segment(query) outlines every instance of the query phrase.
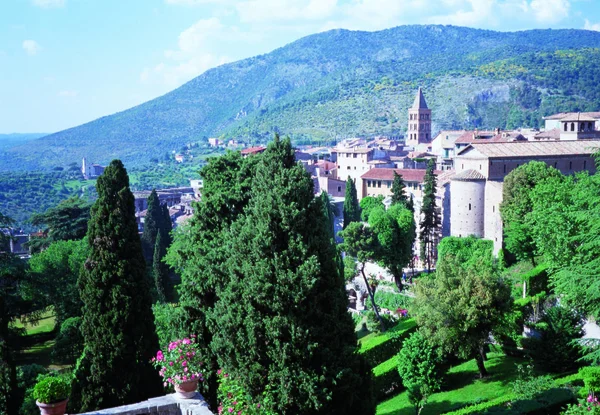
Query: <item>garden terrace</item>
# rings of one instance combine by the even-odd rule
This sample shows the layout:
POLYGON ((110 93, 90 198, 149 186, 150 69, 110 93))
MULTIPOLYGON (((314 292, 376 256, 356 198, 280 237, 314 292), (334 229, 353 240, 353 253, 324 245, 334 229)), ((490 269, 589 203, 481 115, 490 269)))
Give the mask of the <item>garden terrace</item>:
POLYGON ((111 408, 86 413, 83 415, 213 415, 201 394, 197 393, 197 397, 189 399, 177 399, 174 394, 169 394, 165 396, 158 397, 134 404, 111 408))

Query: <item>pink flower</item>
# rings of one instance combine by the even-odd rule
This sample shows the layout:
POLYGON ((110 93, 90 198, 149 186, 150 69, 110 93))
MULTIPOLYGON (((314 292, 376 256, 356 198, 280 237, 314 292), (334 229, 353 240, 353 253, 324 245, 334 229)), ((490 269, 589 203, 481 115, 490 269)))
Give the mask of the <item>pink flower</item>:
POLYGON ((162 351, 160 349, 157 353, 156 360, 161 361, 163 360, 164 356, 162 351))
POLYGON ((187 361, 184 361, 180 364, 184 367, 187 365, 187 361))
POLYGON ((169 366, 173 366, 174 363, 171 361, 170 363, 169 361, 169 366))
POLYGON ((189 338, 186 338, 182 340, 183 344, 190 344, 191 342, 189 338))
POLYGON ((229 413, 232 413, 233 412, 233 408, 229 407, 231 408, 228 408, 229 413))

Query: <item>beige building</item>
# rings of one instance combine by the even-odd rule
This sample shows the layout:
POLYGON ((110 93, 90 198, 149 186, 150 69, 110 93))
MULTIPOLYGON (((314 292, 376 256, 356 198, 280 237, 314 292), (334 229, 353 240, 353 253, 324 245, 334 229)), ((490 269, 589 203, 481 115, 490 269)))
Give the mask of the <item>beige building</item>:
POLYGON ((431 112, 426 103, 421 87, 419 87, 413 105, 408 111, 408 127, 406 135, 406 145, 415 148, 420 144, 430 143, 432 141, 431 132, 431 112))
POLYGON ((377 168, 370 170, 361 176, 361 183, 357 183, 357 191, 359 200, 367 196, 382 196, 387 197, 392 195, 391 191, 392 183, 394 179, 394 173, 401 175, 405 183, 406 189, 412 195, 414 199, 419 201, 422 199, 423 185, 426 169, 404 169, 382 168, 377 168))
POLYGON ((374 159, 374 154, 375 150, 373 148, 355 147, 349 148, 337 147, 332 150, 332 154, 336 154, 337 165, 338 169, 337 174, 340 179, 345 180, 350 176, 356 183, 358 188, 360 177, 371 168, 370 161, 374 159))
POLYGON ((494 241, 494 251, 497 252, 503 246, 502 224, 499 207, 502 200, 503 182, 506 175, 519 166, 531 161, 541 161, 559 170, 564 174, 572 174, 585 170, 594 173, 596 169, 592 154, 600 148, 600 140, 579 140, 575 141, 529 141, 474 143, 470 144, 457 155, 454 161, 456 173, 450 182, 449 194, 450 200, 450 235, 464 237, 472 235, 494 241))

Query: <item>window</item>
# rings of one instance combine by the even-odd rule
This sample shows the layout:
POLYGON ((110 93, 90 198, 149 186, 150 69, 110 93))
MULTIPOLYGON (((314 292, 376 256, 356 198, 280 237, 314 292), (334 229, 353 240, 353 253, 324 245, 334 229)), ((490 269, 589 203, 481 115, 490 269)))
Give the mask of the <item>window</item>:
POLYGON ((569 170, 572 170, 572 161, 570 161, 569 164, 569 170))
POLYGON ((351 167, 349 166, 347 166, 347 170, 351 170, 351 167))
POLYGON ((383 182, 379 181, 378 182, 377 184, 379 185, 376 187, 381 188, 381 183, 383 182))
POLYGON ((428 141, 429 137, 429 135, 427 132, 426 134, 426 138, 428 141))
POLYGON ((371 187, 371 182, 369 179, 367 182, 367 187, 371 187))
POLYGON ((471 204, 471 203, 469 203, 468 208, 470 212, 472 207, 471 204))
POLYGON ((479 168, 481 170, 482 170, 482 166, 480 163, 479 168))
POLYGON ((356 170, 356 166, 354 166, 354 170, 356 170))
POLYGON ((593 126, 592 122, 588 122, 588 129, 589 131, 593 131, 593 126))
POLYGON ((568 127, 567 123, 564 123, 564 130, 565 132, 568 131, 568 127))
POLYGON ((464 169, 464 163, 463 163, 461 168, 464 169))
POLYGON ((389 188, 391 187, 391 182, 390 181, 386 181, 386 185, 388 189, 389 188))
POLYGON ((583 169, 586 169, 586 160, 584 160, 583 165, 583 169))
POLYGON ((337 192, 340 193, 341 193, 342 190, 341 186, 337 186, 337 192))
POLYGON ((571 126, 571 130, 572 132, 575 131, 575 125, 572 121, 571 126))
POLYGON ((503 169, 503 173, 506 173, 506 164, 504 164, 503 169))
POLYGON ((353 156, 353 158, 357 158, 358 154, 357 156, 357 153, 354 153, 353 156))
POLYGON ((493 211, 495 214, 495 204, 493 207, 493 211))

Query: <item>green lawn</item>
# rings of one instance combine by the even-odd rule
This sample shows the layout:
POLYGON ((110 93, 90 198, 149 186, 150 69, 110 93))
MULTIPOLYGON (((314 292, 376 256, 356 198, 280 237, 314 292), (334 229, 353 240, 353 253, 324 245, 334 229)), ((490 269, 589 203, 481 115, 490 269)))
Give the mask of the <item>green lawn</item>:
POLYGON ((368 350, 385 342, 389 340, 389 335, 394 332, 403 331, 410 329, 416 326, 416 322, 412 319, 406 319, 400 321, 397 325, 383 333, 371 333, 367 335, 362 337, 359 341, 360 345, 360 350, 363 351, 368 350))
POLYGON ((16 365, 38 364, 51 369, 59 369, 65 366, 53 364, 51 354, 54 343, 55 334, 53 331, 55 327, 55 318, 53 310, 49 308, 38 320, 25 324, 19 321, 14 326, 25 329, 26 333, 22 340, 24 348, 16 357, 16 365))
POLYGON ((48 310, 43 313, 40 319, 34 321, 30 323, 25 324, 20 321, 15 322, 15 327, 20 328, 25 328, 27 336, 51 332, 54 328, 55 324, 55 318, 53 310, 48 310))
MULTIPOLYGON (((477 379, 478 372, 475 360, 469 361, 451 368, 447 374, 445 386, 442 391, 432 395, 422 412, 422 415, 434 415, 460 408, 464 405, 491 400, 512 392, 511 383, 516 376, 515 364, 525 360, 506 356, 500 352, 489 353, 486 367, 490 375, 484 379, 477 379)), ((408 401, 407 393, 404 392, 378 405, 376 415, 414 415, 414 409, 408 401)), ((381 366, 389 362, 385 362, 375 369, 382 370, 381 366)))

